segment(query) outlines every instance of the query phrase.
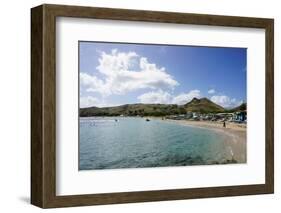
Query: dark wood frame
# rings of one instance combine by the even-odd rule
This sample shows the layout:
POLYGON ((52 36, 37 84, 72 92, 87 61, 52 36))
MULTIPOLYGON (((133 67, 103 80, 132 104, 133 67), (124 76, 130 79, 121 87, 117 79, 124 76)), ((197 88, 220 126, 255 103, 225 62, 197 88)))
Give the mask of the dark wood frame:
POLYGON ((44 208, 106 204, 140 202, 212 197, 246 195, 274 193, 274 19, 240 17, 208 15, 162 12, 133 10, 101 8, 55 5, 42 5, 31 9, 31 204, 44 208), (266 151, 265 184, 233 186, 184 189, 113 193, 82 195, 56 196, 56 65, 56 43, 55 39, 56 35, 56 17, 70 17, 136 21, 185 24, 256 28, 265 29, 266 37, 266 119, 266 151))

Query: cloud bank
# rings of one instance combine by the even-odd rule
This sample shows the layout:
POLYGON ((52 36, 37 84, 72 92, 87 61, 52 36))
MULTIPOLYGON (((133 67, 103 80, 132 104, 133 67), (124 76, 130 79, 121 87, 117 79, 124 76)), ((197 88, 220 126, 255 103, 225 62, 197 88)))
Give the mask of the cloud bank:
POLYGON ((171 94, 170 93, 160 90, 158 91, 154 91, 146 93, 143 94, 137 97, 140 102, 143 103, 151 103, 170 104, 174 104, 181 105, 185 104, 190 101, 194 98, 200 98, 201 96, 200 90, 192 90, 186 93, 182 93, 178 95, 174 96, 171 94))
POLYGON ((91 96, 88 96, 84 97, 80 97, 80 107, 84 108, 86 107, 97 106, 98 106, 102 103, 96 98, 91 96))
POLYGON ((100 94, 104 97, 114 94, 120 95, 123 94, 141 89, 153 89, 151 90, 160 89, 164 90, 167 89, 172 89, 180 84, 166 71, 164 67, 157 67, 156 64, 150 63, 146 57, 140 57, 136 52, 119 52, 115 49, 108 54, 104 52, 101 53, 101 57, 99 59, 99 65, 95 68, 101 76, 101 79, 96 76, 81 72, 80 75, 80 82, 82 87, 85 87, 87 92, 96 92, 100 94))
POLYGON ((239 101, 234 98, 231 98, 225 95, 216 95, 211 97, 211 101, 212 101, 217 104, 224 107, 225 108, 230 108, 235 107, 242 104, 242 101, 239 101))

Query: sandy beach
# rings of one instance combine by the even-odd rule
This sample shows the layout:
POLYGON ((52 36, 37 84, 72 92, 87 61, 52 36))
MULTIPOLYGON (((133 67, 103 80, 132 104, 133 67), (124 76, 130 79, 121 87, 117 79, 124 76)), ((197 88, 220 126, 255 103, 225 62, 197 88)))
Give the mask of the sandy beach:
POLYGON ((165 121, 177 123, 183 125, 191 126, 210 129, 216 131, 224 136, 226 145, 229 148, 232 158, 233 159, 239 163, 246 163, 246 133, 247 127, 246 129, 246 124, 241 124, 229 122, 226 122, 226 127, 223 127, 223 123, 222 122, 200 121, 178 120, 169 120, 171 119, 165 121))

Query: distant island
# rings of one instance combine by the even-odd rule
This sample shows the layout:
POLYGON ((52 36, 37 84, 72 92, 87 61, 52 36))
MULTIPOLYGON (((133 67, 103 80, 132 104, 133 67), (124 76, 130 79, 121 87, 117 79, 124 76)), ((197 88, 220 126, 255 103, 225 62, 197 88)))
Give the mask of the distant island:
POLYGON ((191 101, 183 105, 169 104, 141 104, 143 103, 120 105, 122 106, 106 107, 94 107, 96 106, 85 108, 80 108, 79 113, 80 117, 103 116, 154 116, 159 117, 177 115, 181 115, 191 113, 205 114, 212 113, 232 113, 237 112, 246 111, 246 103, 244 103, 239 106, 232 109, 226 109, 219 105, 213 102, 207 98, 193 98, 191 101))

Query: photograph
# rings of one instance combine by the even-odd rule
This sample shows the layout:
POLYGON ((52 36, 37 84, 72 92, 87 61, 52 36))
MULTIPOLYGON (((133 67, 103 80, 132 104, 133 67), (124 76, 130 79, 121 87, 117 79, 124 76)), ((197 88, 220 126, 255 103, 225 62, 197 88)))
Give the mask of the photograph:
POLYGON ((238 164, 247 162, 246 142, 247 122, 246 71, 247 63, 247 48, 241 48, 150 44, 117 43, 85 41, 79 41, 79 170, 163 167, 201 165, 238 164))

